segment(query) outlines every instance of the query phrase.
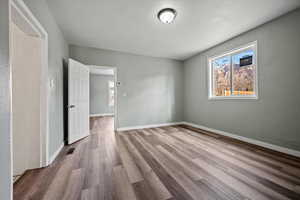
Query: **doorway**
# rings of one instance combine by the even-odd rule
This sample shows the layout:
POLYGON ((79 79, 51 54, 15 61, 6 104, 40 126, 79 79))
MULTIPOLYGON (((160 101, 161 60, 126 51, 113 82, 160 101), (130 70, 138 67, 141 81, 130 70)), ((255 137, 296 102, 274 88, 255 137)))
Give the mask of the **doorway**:
POLYGON ((92 66, 87 65, 73 59, 69 59, 68 66, 68 105, 66 106, 68 110, 68 129, 67 144, 71 144, 90 136, 90 117, 99 117, 110 116, 114 117, 112 131, 117 129, 117 91, 116 83, 117 77, 117 71, 115 67, 92 66))
POLYGON ((105 117, 110 118, 110 121, 113 121, 113 125, 112 129, 115 130, 117 129, 117 91, 116 87, 117 81, 116 75, 117 76, 116 68, 112 67, 102 66, 89 66, 90 72, 90 118, 96 118, 105 117))
POLYGON ((47 166, 49 164, 48 157, 48 67, 48 52, 47 54, 48 44, 47 33, 30 11, 23 1, 18 1, 10 0, 10 52, 11 74, 12 79, 11 83, 12 103, 11 101, 12 119, 11 127, 12 149, 11 157, 12 163, 12 182, 16 181, 24 172, 28 170, 47 166))

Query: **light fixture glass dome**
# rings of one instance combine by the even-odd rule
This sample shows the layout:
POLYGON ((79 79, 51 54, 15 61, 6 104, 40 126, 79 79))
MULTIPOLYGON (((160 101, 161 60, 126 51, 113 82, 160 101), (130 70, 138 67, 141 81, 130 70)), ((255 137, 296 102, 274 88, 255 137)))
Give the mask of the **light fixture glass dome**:
POLYGON ((177 14, 176 10, 171 8, 167 8, 160 10, 157 16, 158 16, 158 19, 163 23, 168 24, 174 21, 175 18, 177 14))

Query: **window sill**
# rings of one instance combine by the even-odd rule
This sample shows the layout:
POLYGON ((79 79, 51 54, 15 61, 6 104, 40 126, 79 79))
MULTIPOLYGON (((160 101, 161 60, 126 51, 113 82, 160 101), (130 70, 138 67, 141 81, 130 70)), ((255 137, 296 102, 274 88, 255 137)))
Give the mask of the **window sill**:
POLYGON ((209 99, 207 100, 258 100, 258 96, 232 96, 220 97, 212 96, 207 98, 209 99))

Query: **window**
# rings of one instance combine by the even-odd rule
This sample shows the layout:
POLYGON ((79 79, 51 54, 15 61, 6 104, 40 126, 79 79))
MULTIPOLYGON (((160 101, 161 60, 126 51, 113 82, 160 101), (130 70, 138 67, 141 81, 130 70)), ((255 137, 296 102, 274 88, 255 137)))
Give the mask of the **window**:
POLYGON ((109 102, 109 106, 111 107, 114 106, 114 94, 115 90, 114 89, 114 85, 115 85, 113 81, 109 81, 108 84, 109 97, 109 101, 107 102, 109 102))
POLYGON ((220 55, 209 59, 209 97, 211 99, 230 99, 234 98, 249 99, 257 99, 257 73, 256 54, 257 44, 258 43, 254 42, 250 44, 238 49, 220 55))

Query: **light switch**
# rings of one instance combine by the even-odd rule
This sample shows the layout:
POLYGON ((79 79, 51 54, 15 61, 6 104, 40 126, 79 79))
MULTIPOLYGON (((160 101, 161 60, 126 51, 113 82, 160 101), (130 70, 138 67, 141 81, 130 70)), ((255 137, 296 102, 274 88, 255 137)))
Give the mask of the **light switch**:
POLYGON ((50 89, 52 89, 56 86, 55 85, 54 79, 50 79, 49 84, 50 89))

